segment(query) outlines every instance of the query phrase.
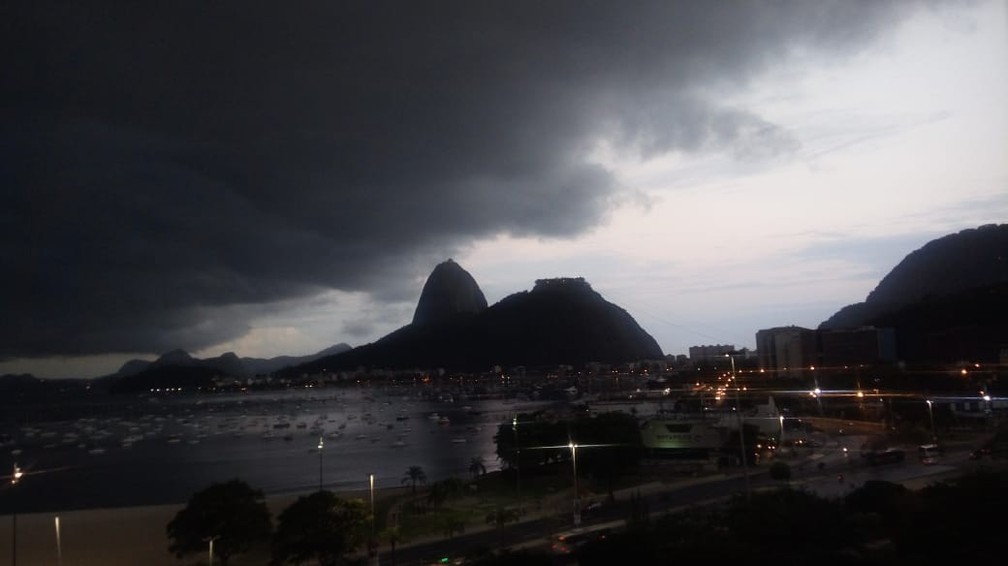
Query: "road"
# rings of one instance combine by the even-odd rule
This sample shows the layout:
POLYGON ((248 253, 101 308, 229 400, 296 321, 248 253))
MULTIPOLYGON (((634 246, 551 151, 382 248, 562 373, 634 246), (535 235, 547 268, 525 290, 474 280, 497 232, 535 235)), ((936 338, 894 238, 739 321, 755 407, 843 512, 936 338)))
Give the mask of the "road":
MULTIPOLYGON (((908 451, 904 463, 868 466, 858 454, 864 437, 850 436, 824 440, 816 451, 792 462, 791 486, 807 490, 827 498, 843 497, 869 480, 882 480, 921 486, 968 468, 968 447, 962 447, 949 452, 938 465, 924 465, 918 461, 916 453, 908 451)), ((572 513, 523 521, 497 529, 486 529, 457 536, 398 548, 393 562, 392 554, 383 548, 380 563, 407 566, 452 562, 455 558, 498 548, 528 548, 549 550, 552 537, 556 534, 574 529, 572 513)), ((720 475, 678 483, 653 483, 622 491, 615 502, 582 516, 581 530, 619 529, 625 527, 625 520, 631 513, 630 494, 638 492, 651 513, 658 515, 700 505, 715 503, 744 492, 745 481, 739 472, 728 475, 720 475)), ((762 490, 782 486, 781 481, 770 478, 765 465, 750 471, 751 490, 762 490)))

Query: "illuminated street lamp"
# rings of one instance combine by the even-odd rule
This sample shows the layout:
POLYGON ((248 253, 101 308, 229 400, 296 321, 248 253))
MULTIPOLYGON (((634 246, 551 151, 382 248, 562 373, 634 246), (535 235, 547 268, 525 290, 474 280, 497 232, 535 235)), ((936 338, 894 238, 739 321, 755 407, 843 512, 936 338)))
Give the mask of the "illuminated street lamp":
POLYGON ((988 392, 981 391, 981 398, 986 404, 985 413, 987 417, 992 417, 993 412, 992 409, 992 402, 991 404, 992 399, 988 392))
POLYGON ((371 556, 371 561, 372 566, 378 566, 379 562, 379 558, 377 550, 377 544, 375 538, 375 513, 374 490, 374 475, 372 472, 369 476, 369 487, 371 516, 371 529, 369 545, 369 552, 371 556))
POLYGON ((934 419, 933 417, 932 400, 926 398, 926 402, 928 409, 929 418, 931 426, 932 434, 932 440, 937 443, 937 437, 934 419))
POLYGON ((319 456, 319 491, 321 492, 323 489, 323 453, 324 441, 322 436, 320 436, 317 447, 318 452, 319 456))
POLYGON ((513 418, 512 425, 514 435, 516 456, 515 457, 516 482, 518 502, 519 515, 521 515, 522 504, 521 493, 520 470, 520 448, 518 434, 518 416, 516 413, 513 418))
POLYGON ((824 415, 821 400, 821 394, 822 392, 818 383, 817 377, 815 371, 815 366, 810 366, 810 370, 812 373, 814 385, 813 393, 817 401, 818 409, 820 417, 824 415))
POLYGON ((568 446, 571 450, 572 458, 574 485, 573 516, 573 521, 575 526, 579 526, 581 522, 581 515, 579 491, 577 470, 576 463, 576 456, 578 445, 571 441, 568 446))
POLYGON ((208 555, 208 562, 209 566, 213 566, 214 554, 214 542, 219 536, 213 536, 208 539, 209 546, 208 555))
POLYGON ((372 472, 369 476, 369 493, 371 513, 371 530, 372 538, 374 535, 374 523, 375 525, 374 516, 374 475, 372 472))
MULTIPOLYGON (((16 566, 17 560, 17 551, 16 547, 17 539, 17 518, 16 505, 12 505, 12 558, 11 562, 12 566, 16 566)), ((22 470, 14 462, 11 478, 12 494, 13 492, 13 487, 15 487, 23 476, 22 470)))
MULTIPOLYGON (((60 520, 58 515, 54 517, 54 523, 56 539, 58 564, 61 566, 62 564, 62 550, 61 543, 60 520)), ((210 562, 211 566, 212 566, 212 561, 210 562)))

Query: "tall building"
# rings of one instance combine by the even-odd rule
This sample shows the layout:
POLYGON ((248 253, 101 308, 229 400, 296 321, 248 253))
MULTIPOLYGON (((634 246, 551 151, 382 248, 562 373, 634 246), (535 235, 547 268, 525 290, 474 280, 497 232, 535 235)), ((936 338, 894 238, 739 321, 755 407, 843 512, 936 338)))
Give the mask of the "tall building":
POLYGON ((792 326, 759 330, 756 335, 757 350, 761 369, 771 372, 778 376, 795 377, 802 377, 806 370, 818 363, 816 330, 792 326))
POLYGON ((756 337, 760 368, 779 376, 796 377, 807 376, 811 367, 835 368, 859 364, 869 364, 890 363, 896 360, 896 343, 894 330, 890 328, 863 327, 855 329, 833 330, 815 330, 793 326, 758 330, 756 337))

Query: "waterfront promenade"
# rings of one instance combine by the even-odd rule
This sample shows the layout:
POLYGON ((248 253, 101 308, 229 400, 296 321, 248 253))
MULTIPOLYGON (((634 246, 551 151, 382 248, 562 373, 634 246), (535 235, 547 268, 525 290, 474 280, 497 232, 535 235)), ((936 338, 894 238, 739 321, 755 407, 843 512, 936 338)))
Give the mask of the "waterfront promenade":
MULTIPOLYGON (((17 564, 36 566, 132 566, 136 565, 167 566, 189 566, 207 563, 207 555, 191 555, 179 560, 169 553, 165 526, 185 504, 163 505, 21 514, 17 518, 17 564), (58 516, 60 520, 60 539, 58 548, 54 520, 58 516), (57 551, 62 550, 62 561, 57 551)), ((955 444, 946 464, 935 466, 923 466, 912 461, 903 466, 882 469, 868 468, 848 468, 847 457, 842 449, 849 442, 851 448, 861 442, 860 437, 845 437, 842 442, 807 457, 790 461, 796 473, 791 486, 812 491, 824 497, 843 496, 869 479, 884 479, 901 483, 915 489, 974 467, 966 458, 975 440, 955 444), (842 484, 833 479, 838 469, 847 473, 842 484), (819 471, 818 462, 827 462, 826 472, 819 471)), ((676 477, 646 477, 641 485, 625 488, 617 492, 617 499, 623 500, 635 493, 647 496, 738 476, 739 472, 735 470, 727 474, 715 472, 692 478, 676 477)), ((560 491, 523 519, 531 521, 549 516, 562 517, 569 512, 570 492, 560 491)), ((12 516, 0 516, 0 563, 13 556, 11 546, 12 516)), ((264 566, 268 563, 268 541, 264 541, 263 547, 254 552, 232 558, 231 565, 264 566)), ((267 503, 274 518, 295 499, 296 495, 267 497, 267 503)), ((406 497, 406 488, 379 489, 375 499, 406 497)), ((434 543, 443 537, 432 536, 400 543, 399 548, 434 543)), ((340 497, 366 499, 367 491, 339 492, 340 497)), ((494 528, 486 524, 467 525, 467 534, 494 528)), ((761 466, 750 472, 766 476, 766 466, 761 466)), ((389 550, 384 543, 380 550, 384 556, 389 550)))

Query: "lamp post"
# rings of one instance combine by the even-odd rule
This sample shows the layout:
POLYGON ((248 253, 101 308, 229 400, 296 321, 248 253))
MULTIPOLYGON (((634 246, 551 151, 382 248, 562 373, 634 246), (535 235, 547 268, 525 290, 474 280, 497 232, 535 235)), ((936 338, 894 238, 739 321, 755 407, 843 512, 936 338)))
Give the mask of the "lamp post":
POLYGON ((323 489, 323 453, 324 441, 322 436, 320 436, 317 447, 318 452, 319 456, 319 491, 321 492, 323 489))
POLYGON ((570 441, 568 447, 570 448, 572 456, 574 492, 573 507, 573 521, 575 526, 579 526, 581 522, 581 515, 579 491, 577 470, 576 461, 576 456, 578 445, 570 441))
POLYGON ((925 399, 928 409, 929 418, 932 432, 932 438, 933 442, 937 443, 938 438, 936 432, 935 421, 934 423, 932 404, 934 403, 929 399, 925 399))
POLYGON ((823 408, 821 401, 821 390, 817 378, 815 371, 815 366, 810 366, 810 370, 812 373, 814 385, 814 392, 817 403, 819 413, 820 417, 824 416, 823 408))
POLYGON ((520 449, 518 433, 518 416, 516 413, 513 418, 512 425, 514 435, 516 456, 515 458, 516 484, 518 501, 519 517, 521 514, 522 506, 520 474, 520 449))
POLYGON ((732 379, 735 383, 736 389, 736 410, 739 428, 740 448, 742 460, 744 481, 746 496, 747 500, 751 499, 751 489, 748 471, 747 453, 745 445, 744 434, 744 423, 741 410, 740 399, 740 386, 737 379, 734 358, 731 354, 724 354, 729 358, 731 363, 732 379))
POLYGON ((369 493, 371 516, 371 535, 373 539, 375 529, 374 502, 374 475, 372 472, 369 476, 369 493))
MULTIPOLYGON (((62 566, 61 532, 60 534, 60 520, 58 515, 54 517, 54 522, 56 539, 57 551, 58 565, 62 566)), ((210 565, 212 566, 212 560, 210 565)))
POLYGON ((371 516, 369 552, 371 558, 370 563, 374 566, 378 566, 379 562, 379 558, 377 550, 377 546, 375 538, 375 514, 374 491, 374 482, 375 478, 372 472, 369 476, 369 493, 371 516))
MULTIPOLYGON (((16 566, 17 560, 17 551, 16 547, 17 539, 17 515, 16 504, 12 504, 12 558, 11 562, 12 566, 16 566)), ((16 463, 14 463, 11 477, 12 495, 12 500, 13 498, 14 488, 22 477, 23 473, 16 463)))

